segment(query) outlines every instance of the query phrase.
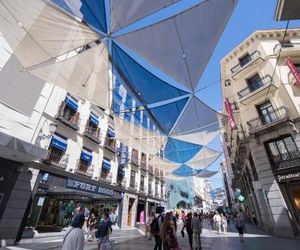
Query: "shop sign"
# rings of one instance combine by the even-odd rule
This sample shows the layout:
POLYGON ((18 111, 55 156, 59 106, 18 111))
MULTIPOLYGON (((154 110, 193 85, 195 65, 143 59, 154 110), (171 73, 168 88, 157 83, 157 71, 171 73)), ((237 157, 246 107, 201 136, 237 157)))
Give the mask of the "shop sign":
POLYGON ((44 203, 45 197, 46 196, 41 196, 43 197, 39 197, 37 205, 38 206, 42 207, 44 203))
POLYGON ((120 147, 120 166, 125 166, 128 162, 128 146, 127 146, 123 144, 121 144, 120 147))
POLYGON ((229 101, 230 100, 226 97, 224 100, 224 103, 227 114, 229 119, 228 120, 230 125, 232 129, 235 129, 237 126, 236 122, 235 122, 232 109, 231 104, 229 101))
POLYGON ((290 58, 288 58, 285 62, 288 67, 289 67, 290 71, 295 78, 297 82, 298 85, 300 85, 300 75, 297 69, 294 64, 290 58))
POLYGON ((65 187, 68 188, 81 191, 97 194, 101 195, 112 196, 114 195, 114 190, 107 188, 102 187, 97 185, 87 183, 68 178, 65 182, 65 187))
POLYGON ((300 171, 296 173, 291 173, 283 175, 277 175, 277 179, 279 182, 283 182, 295 179, 299 179, 300 177, 300 171))

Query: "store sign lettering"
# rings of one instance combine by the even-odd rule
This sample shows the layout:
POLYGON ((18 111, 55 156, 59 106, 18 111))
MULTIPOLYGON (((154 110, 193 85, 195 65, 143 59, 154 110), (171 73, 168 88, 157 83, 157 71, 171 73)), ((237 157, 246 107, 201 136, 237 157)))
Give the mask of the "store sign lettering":
POLYGON ((277 175, 277 178, 279 182, 281 182, 286 181, 291 179, 300 178, 300 172, 296 173, 292 173, 284 175, 277 175))
POLYGON ((91 184, 75 180, 71 179, 67 179, 65 183, 65 187, 68 188, 76 190, 88 192, 97 194, 109 196, 113 196, 114 195, 114 191, 111 189, 106 188, 91 184))
POLYGON ((300 86, 300 75, 297 69, 294 64, 290 58, 288 58, 285 62, 288 67, 289 67, 290 71, 295 78, 297 82, 298 86, 300 86))
POLYGON ((120 164, 121 166, 125 166, 127 164, 128 160, 128 146, 127 146, 123 144, 121 144, 120 147, 120 164))

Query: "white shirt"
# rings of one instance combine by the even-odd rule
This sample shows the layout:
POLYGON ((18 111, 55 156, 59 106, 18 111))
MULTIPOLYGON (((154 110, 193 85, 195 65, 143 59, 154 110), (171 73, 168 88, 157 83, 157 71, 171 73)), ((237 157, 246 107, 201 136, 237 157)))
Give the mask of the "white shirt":
POLYGON ((84 248, 84 237, 83 230, 79 228, 76 228, 70 227, 67 231, 64 237, 64 240, 62 250, 83 250, 84 248))

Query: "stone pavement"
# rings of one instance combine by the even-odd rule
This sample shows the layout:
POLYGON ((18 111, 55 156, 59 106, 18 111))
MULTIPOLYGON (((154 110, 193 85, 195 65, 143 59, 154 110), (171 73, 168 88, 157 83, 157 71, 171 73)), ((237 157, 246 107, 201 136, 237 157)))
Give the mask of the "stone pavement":
MULTIPOLYGON (((201 238, 202 242, 202 249, 205 250, 300 250, 300 240, 275 237, 268 235, 256 227, 251 225, 247 225, 244 243, 239 241, 239 237, 233 225, 229 233, 219 235, 216 231, 212 231, 208 229, 203 229, 203 233, 201 238)), ((114 246, 114 250, 152 250, 155 244, 154 239, 150 240, 145 239, 142 230, 138 229, 122 230, 115 228, 110 238, 115 242, 114 246)), ((61 249, 63 233, 47 233, 41 234, 33 239, 26 239, 22 240, 19 246, 13 247, 7 247, 7 249, 14 250, 29 250, 27 249, 40 250, 61 249)), ((187 233, 183 239, 179 232, 178 237, 179 246, 183 250, 189 250, 187 233)), ((96 243, 89 243, 85 245, 85 250, 89 250, 96 249, 96 243)), ((181 224, 178 229, 181 229, 181 224)))

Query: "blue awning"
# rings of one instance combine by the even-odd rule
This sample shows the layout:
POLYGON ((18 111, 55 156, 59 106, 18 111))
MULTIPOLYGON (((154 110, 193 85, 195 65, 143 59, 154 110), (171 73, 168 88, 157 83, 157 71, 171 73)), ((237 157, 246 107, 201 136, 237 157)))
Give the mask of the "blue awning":
POLYGON ((102 168, 105 169, 109 171, 111 168, 111 164, 109 160, 103 159, 102 168))
POLYGON ((50 145, 50 146, 65 152, 67 148, 67 140, 66 140, 63 138, 59 136, 55 135, 53 135, 50 145))
POLYGON ((92 124, 97 127, 98 127, 99 123, 99 117, 96 115, 92 113, 90 113, 90 115, 89 119, 92 124))
POLYGON ((75 111, 77 111, 78 107, 78 103, 74 98, 69 95, 67 95, 65 101, 66 105, 70 108, 75 111))
POLYGON ((85 149, 82 149, 81 155, 80 159, 84 161, 89 163, 92 162, 92 157, 93 159, 92 152, 85 149))
POLYGON ((113 129, 109 127, 108 128, 107 134, 109 138, 110 137, 114 138, 115 137, 115 133, 113 129))

